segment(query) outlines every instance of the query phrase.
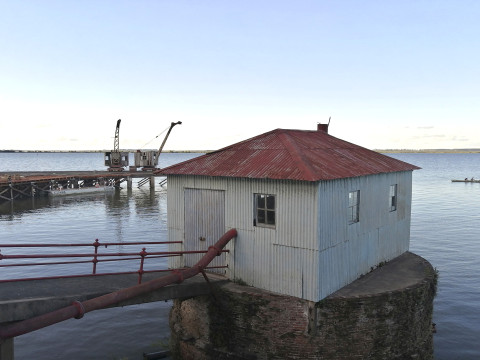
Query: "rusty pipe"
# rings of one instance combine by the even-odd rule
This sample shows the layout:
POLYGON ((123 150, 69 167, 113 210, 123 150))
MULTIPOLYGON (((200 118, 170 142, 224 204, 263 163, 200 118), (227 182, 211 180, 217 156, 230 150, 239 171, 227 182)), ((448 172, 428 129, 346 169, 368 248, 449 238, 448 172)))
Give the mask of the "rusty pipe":
POLYGON ((0 341, 34 331, 54 324, 72 318, 81 318, 85 313, 111 306, 115 304, 149 292, 157 290, 165 286, 175 283, 179 283, 200 273, 217 256, 221 254, 221 251, 230 240, 238 235, 236 229, 231 229, 224 234, 213 246, 210 246, 206 254, 193 267, 182 270, 173 270, 169 275, 140 284, 95 298, 81 302, 77 301, 73 302, 72 305, 42 315, 4 326, 0 327, 0 341))

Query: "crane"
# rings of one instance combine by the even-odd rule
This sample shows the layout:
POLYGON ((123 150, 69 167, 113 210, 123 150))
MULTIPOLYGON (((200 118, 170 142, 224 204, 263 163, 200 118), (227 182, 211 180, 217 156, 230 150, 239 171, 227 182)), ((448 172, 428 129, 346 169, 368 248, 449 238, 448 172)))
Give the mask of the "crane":
POLYGON ((171 122, 170 128, 169 129, 159 149, 155 155, 154 166, 155 168, 158 164, 160 155, 167 140, 174 126, 182 124, 181 120, 177 122, 171 122))
POLYGON ((120 164, 120 156, 116 154, 119 154, 119 135, 121 119, 120 118, 117 122, 115 132, 114 143, 111 159, 111 167, 118 167, 120 164))
POLYGON ((115 133, 114 143, 113 152, 119 152, 119 134, 121 119, 117 120, 117 121, 115 133))
POLYGON ((113 150, 110 152, 105 152, 105 166, 109 166, 108 171, 123 171, 124 167, 128 165, 128 152, 120 152, 119 147, 119 133, 120 129, 121 119, 118 119, 116 124, 113 150))
MULTIPOLYGON (((174 126, 182 124, 182 121, 176 122, 171 122, 170 126, 166 135, 160 147, 156 153, 150 152, 143 152, 139 150, 137 151, 135 159, 135 166, 143 166, 142 170, 147 171, 153 171, 159 163, 159 158, 165 144, 174 126)), ((139 188, 145 184, 149 181, 151 181, 152 177, 145 177, 138 182, 138 186, 139 188)), ((163 185, 165 184, 166 180, 165 180, 160 183, 163 185)))

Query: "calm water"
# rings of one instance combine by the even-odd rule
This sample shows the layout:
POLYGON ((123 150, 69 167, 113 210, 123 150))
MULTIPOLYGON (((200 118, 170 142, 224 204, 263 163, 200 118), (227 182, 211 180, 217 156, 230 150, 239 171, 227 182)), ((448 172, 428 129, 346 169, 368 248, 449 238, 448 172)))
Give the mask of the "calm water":
MULTIPOLYGON (((124 189, 111 195, 59 198, 28 199, 0 205, 0 243, 33 243, 37 242, 56 243, 92 243, 96 239, 106 242, 151 241, 167 241, 166 193, 157 184, 155 192, 151 192, 147 184, 139 190, 134 184, 132 191, 124 189)), ((86 314, 81 320, 72 319, 38 331, 15 338, 15 359, 49 360, 56 359, 143 359, 143 352, 159 351, 167 344, 170 332, 168 324, 168 315, 171 305, 170 301, 102 310, 86 314)), ((0 171, 43 170, 103 170, 103 154, 90 153, 68 154, 35 153, 22 154, 18 153, 8 154, 0 153, 0 171)), ((46 274, 57 274, 86 272, 91 271, 91 265, 60 265, 40 269, 46 274)), ((162 167, 194 157, 200 154, 161 154, 160 163, 162 167)), ((1 271, 0 278, 17 277, 23 275, 34 276, 26 268, 7 271, 4 267, 1 271)), ((138 269, 138 262, 123 262, 121 271, 138 269)), ((119 247, 108 247, 113 251, 140 251, 141 247, 119 247)), ((98 272, 108 271, 114 264, 99 264, 98 272)), ((153 266, 166 268, 166 261, 155 260, 153 266)), ((148 251, 166 250, 166 245, 157 247, 147 246, 148 251)), ((83 251, 73 248, 72 252, 91 252, 83 251)), ((9 249, 3 249, 2 253, 7 254, 9 249)))
MULTIPOLYGON (((451 178, 480 177, 480 154, 395 154, 390 156, 421 166, 422 170, 414 171, 411 242, 411 250, 429 260, 440 273, 438 293, 435 302, 434 322, 438 325, 434 338, 436 360, 467 359, 480 359, 480 260, 480 184, 451 183, 451 178)), ((75 199, 37 199, 0 205, 0 242, 91 242, 98 237, 102 241, 166 240, 166 195, 158 186, 154 193, 147 188, 121 191, 113 196, 75 199)), ((171 303, 158 302, 150 304, 98 311, 86 314, 82 320, 71 320, 16 338, 16 359, 142 359, 142 353, 157 350, 169 340, 168 315, 171 303)), ((104 170, 102 154, 0 154, 0 171, 41 170, 104 170)), ((161 167, 193 157, 199 154, 161 154, 161 167)))
POLYGON ((437 325, 437 332, 434 337, 435 359, 449 360, 456 359, 480 359, 480 199, 480 184, 452 183, 450 179, 461 179, 474 177, 480 180, 480 154, 399 154, 395 157, 423 168, 414 172, 411 238, 411 250, 429 260, 439 271, 439 288, 434 304, 434 321, 437 325))

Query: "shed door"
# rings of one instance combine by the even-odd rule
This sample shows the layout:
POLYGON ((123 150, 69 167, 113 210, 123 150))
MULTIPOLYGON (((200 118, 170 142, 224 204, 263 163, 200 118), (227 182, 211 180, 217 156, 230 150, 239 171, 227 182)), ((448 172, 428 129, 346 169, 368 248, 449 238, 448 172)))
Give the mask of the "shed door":
MULTIPOLYGON (((207 251, 208 247, 214 245, 225 232, 225 198, 224 191, 201 189, 194 189, 186 188, 185 193, 185 251, 198 250, 207 251)), ((204 254, 187 254, 185 257, 185 266, 192 266, 199 261, 204 254)), ((226 255, 223 253, 211 262, 209 266, 222 266, 226 265, 226 255)), ((223 274, 225 274, 225 268, 208 270, 223 274)))

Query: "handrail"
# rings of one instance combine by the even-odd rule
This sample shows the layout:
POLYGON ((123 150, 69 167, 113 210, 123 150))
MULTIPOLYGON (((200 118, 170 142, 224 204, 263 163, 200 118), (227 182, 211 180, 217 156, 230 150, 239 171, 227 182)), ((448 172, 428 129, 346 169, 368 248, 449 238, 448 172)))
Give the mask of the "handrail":
MULTIPOLYGON (((133 245, 181 244, 183 241, 164 241, 156 242, 152 241, 138 242, 100 242, 97 238, 94 243, 89 244, 75 243, 66 243, 60 244, 56 243, 30 244, 0 244, 0 248, 37 248, 60 247, 94 247, 94 253, 60 253, 38 254, 11 254, 7 255, 0 253, 0 268, 15 267, 54 265, 76 264, 93 263, 92 274, 81 274, 63 275, 9 279, 0 279, 0 283, 18 281, 69 278, 81 276, 112 275, 130 273, 138 273, 139 276, 138 283, 142 282, 142 275, 146 272, 143 267, 146 258, 152 259, 173 256, 180 256, 186 254, 199 254, 208 252, 204 250, 178 251, 167 251, 147 252, 144 246, 140 252, 121 252, 99 253, 97 248, 118 245, 124 246, 133 245), (140 260, 140 265, 138 271, 122 272, 114 272, 97 274, 97 263, 119 261, 126 261, 128 260, 140 260), (26 260, 37 259, 68 259, 70 258, 91 258, 88 260, 69 260, 50 262, 7 263, 2 263, 2 261, 26 259, 26 260)), ((149 272, 162 272, 163 270, 149 270, 149 272)), ((227 249, 222 251, 228 252, 227 249)))
MULTIPOLYGON (((82 257, 92 257, 92 254, 86 254, 88 253, 80 254, 50 254, 28 255, 4 255, 0 253, 0 260, 17 259, 24 259, 57 258, 82 257)), ((188 251, 176 251, 170 252, 166 251, 145 253, 145 255, 163 255, 167 256, 172 255, 193 254, 200 253, 205 253, 208 251, 202 250, 192 250, 188 251)), ((140 253, 97 253, 96 256, 98 257, 103 256, 108 257, 119 256, 117 257, 127 256, 142 255, 141 251, 140 253)), ((15 264, 2 265, 5 266, 15 266, 15 264)), ((39 263, 41 265, 45 264, 39 263)))
POLYGON ((182 243, 182 241, 169 241, 151 242, 147 241, 141 242, 106 242, 102 243, 97 238, 94 243, 89 244, 75 243, 52 243, 30 244, 0 244, 0 248, 12 247, 16 247, 20 248, 25 247, 86 247, 91 246, 98 247, 102 246, 107 247, 113 245, 150 245, 165 244, 169 244, 182 243))
POLYGON ((146 282, 129 288, 123 289, 95 298, 84 301, 74 301, 70 306, 62 308, 52 312, 11 324, 0 327, 0 341, 40 329, 71 318, 82 318, 85 313, 114 305, 118 303, 159 289, 165 286, 175 283, 179 283, 200 273, 204 273, 204 270, 215 257, 220 255, 222 250, 229 241, 238 235, 236 229, 231 229, 222 236, 214 245, 209 247, 207 252, 193 267, 182 270, 173 270, 169 275, 146 282))

